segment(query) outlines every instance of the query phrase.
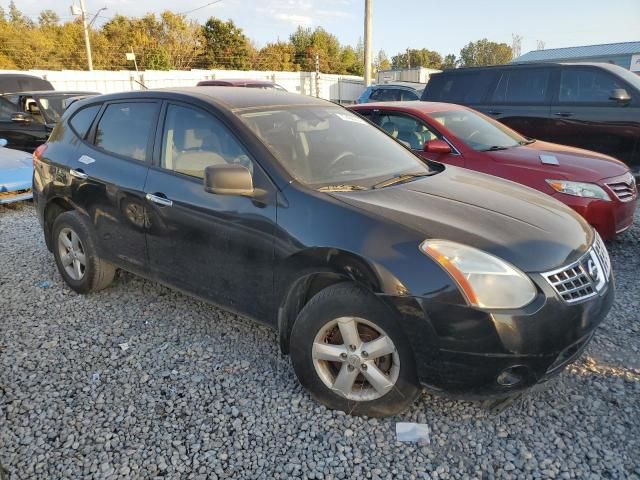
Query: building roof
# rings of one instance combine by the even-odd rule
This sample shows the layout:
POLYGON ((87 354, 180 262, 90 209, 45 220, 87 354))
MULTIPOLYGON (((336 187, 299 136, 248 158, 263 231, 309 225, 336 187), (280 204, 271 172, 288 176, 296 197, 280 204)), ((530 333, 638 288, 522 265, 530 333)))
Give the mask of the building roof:
POLYGON ((558 60, 565 60, 589 58, 593 58, 607 56, 628 55, 640 53, 640 40, 634 42, 630 42, 607 44, 584 46, 561 48, 531 51, 513 60, 512 63, 549 61, 558 60))

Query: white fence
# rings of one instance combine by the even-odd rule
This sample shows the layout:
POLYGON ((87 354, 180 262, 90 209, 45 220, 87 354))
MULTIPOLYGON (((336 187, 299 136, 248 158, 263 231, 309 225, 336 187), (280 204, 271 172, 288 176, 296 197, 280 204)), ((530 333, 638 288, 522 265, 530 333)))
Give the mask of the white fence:
POLYGON ((319 74, 312 72, 243 71, 223 70, 157 71, 149 70, 137 72, 133 71, 84 71, 66 70, 58 71, 42 70, 16 71, 2 70, 0 73, 26 73, 42 77, 51 82, 56 90, 71 90, 94 91, 102 93, 110 93, 144 89, 144 87, 153 88, 195 86, 198 81, 212 79, 236 78, 269 80, 278 83, 289 91, 318 97, 340 103, 353 103, 364 90, 363 77, 341 75, 319 74))

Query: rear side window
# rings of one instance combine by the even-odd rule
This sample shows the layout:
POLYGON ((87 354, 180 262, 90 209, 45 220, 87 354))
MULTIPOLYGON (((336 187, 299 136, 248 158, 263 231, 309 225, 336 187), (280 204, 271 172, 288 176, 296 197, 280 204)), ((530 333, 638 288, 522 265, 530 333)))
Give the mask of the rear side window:
POLYGON ((92 105, 81 109, 72 116, 69 122, 73 130, 79 137, 84 139, 92 124, 94 119, 101 107, 99 103, 98 105, 92 105))
POLYGON ((492 103, 532 104, 545 102, 547 96, 550 73, 550 69, 527 69, 508 70, 503 73, 492 97, 492 103))
POLYGON ((559 103, 612 103, 610 97, 613 89, 618 89, 625 88, 624 84, 614 76, 607 72, 597 69, 583 69, 563 68, 561 72, 559 99, 559 103))
POLYGON ((370 96, 370 101, 376 102, 393 101, 400 101, 400 92, 398 89, 386 88, 380 88, 373 90, 370 96))
POLYGON ((11 121, 12 114, 16 112, 16 106, 12 103, 8 101, 3 98, 0 98, 0 121, 7 121, 5 122, 11 121))
POLYGON ((99 121, 96 132, 95 145, 109 152, 141 161, 145 161, 147 157, 152 129, 154 128, 159 104, 148 102, 132 102, 130 103, 118 103, 108 105, 99 121))
POLYGON ((401 101, 413 101, 418 100, 418 96, 416 92, 414 92, 407 90, 401 90, 400 93, 400 97, 401 101))
POLYGON ((443 74, 439 75, 435 75, 430 79, 422 99, 432 101, 439 101, 462 104, 477 104, 483 101, 490 86, 497 74, 495 71, 480 71, 461 74, 457 73, 449 75, 443 74))

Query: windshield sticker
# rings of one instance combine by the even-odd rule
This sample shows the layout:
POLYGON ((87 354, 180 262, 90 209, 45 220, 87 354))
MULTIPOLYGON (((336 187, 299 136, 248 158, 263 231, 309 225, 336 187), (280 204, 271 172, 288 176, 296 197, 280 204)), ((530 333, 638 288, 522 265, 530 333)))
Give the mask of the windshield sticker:
POLYGON ((345 121, 355 123, 362 124, 366 124, 366 121, 354 115, 347 115, 340 113, 336 113, 336 116, 345 121))
POLYGON ((95 162, 95 159, 92 158, 86 155, 83 155, 77 160, 81 163, 88 165, 95 162))

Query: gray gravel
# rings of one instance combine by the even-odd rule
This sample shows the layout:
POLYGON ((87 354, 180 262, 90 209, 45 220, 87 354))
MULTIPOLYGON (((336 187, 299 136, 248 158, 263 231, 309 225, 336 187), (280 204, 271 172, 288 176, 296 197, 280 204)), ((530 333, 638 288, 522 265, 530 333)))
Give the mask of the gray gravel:
POLYGON ((449 400, 425 393, 404 416, 380 420, 353 418, 318 405, 299 387, 288 359, 279 356, 275 334, 269 329, 130 274, 122 274, 112 288, 93 296, 78 296, 65 287, 44 244, 31 204, 0 208, 0 462, 12 480, 20 478, 328 478, 640 478, 640 224, 610 246, 618 285, 616 304, 582 359, 543 390, 529 394, 496 417, 476 404, 449 400), (431 445, 395 442, 395 422, 414 421, 430 425, 431 445))

